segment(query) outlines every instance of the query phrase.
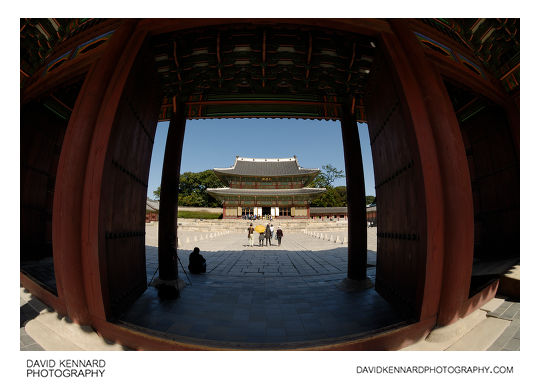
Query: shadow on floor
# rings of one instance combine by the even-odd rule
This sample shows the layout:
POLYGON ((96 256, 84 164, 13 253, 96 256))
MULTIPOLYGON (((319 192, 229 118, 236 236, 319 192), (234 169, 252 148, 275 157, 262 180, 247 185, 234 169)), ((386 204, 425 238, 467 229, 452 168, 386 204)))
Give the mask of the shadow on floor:
MULTIPOLYGON (((150 330, 161 336, 176 340, 212 346, 224 346, 229 348, 266 349, 313 345, 347 340, 406 323, 408 319, 384 300, 373 288, 355 292, 344 292, 336 286, 346 277, 347 261, 346 248, 340 248, 319 251, 253 250, 206 252, 208 274, 185 276, 179 265, 179 277, 192 283, 183 289, 179 299, 166 301, 159 299, 156 288, 149 288, 119 319, 121 323, 150 330)), ((157 248, 147 246, 147 274, 150 281, 157 265, 157 248)), ((189 251, 180 249, 179 256, 186 270, 189 251)), ((372 267, 368 269, 368 277, 374 281, 376 268, 372 267)))
POLYGON ((55 276, 54 269, 53 257, 46 257, 39 259, 35 260, 31 260, 21 261, 20 268, 24 273, 31 276, 52 293, 55 295, 58 295, 57 291, 56 280, 55 276))

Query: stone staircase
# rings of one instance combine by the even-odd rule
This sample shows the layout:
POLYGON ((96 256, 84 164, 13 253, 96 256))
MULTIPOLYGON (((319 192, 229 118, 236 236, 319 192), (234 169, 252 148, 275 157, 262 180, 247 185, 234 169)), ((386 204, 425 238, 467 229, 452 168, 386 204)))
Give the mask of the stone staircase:
MULTIPOLYGON (((282 219, 270 221, 266 220, 254 220, 254 221, 234 219, 213 220, 197 219, 178 219, 178 226, 179 230, 184 231, 213 232, 245 232, 252 222, 254 226, 263 225, 270 223, 276 228, 279 226, 285 231, 303 232, 306 231, 320 232, 336 231, 346 231, 348 224, 347 220, 333 221, 317 221, 306 219, 293 219, 295 220, 282 219)), ((147 223, 147 228, 158 226, 157 222, 147 223)))
POLYGON ((504 304, 505 300, 500 298, 494 298, 479 309, 467 316, 450 325, 434 329, 425 339, 402 349, 412 351, 439 351, 443 350, 456 351, 477 351, 488 350, 506 330, 511 325, 511 321, 499 318, 488 316, 499 307, 504 304))

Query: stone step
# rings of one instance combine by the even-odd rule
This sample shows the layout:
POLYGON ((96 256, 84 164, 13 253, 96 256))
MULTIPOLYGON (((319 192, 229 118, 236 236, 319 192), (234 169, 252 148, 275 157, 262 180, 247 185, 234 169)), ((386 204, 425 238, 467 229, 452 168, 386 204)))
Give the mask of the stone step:
POLYGON ((487 350, 504 331, 509 326, 511 322, 506 320, 490 317, 488 317, 488 313, 497 309, 504 303, 504 299, 494 298, 479 309, 470 314, 466 317, 446 326, 434 328, 426 338, 402 349, 402 350, 423 351, 451 350, 456 351, 474 351, 487 350))
POLYGON ((99 351, 117 351, 125 349, 121 345, 116 344, 101 337, 89 326, 80 326, 65 317, 59 319, 59 315, 55 312, 50 312, 44 309, 37 317, 31 320, 25 325, 25 329, 28 335, 34 339, 44 349, 50 351, 76 351, 80 350, 99 351))
POLYGON ((480 351, 487 350, 499 337, 510 324, 510 321, 489 317, 480 323, 455 343, 445 350, 454 351, 480 351))

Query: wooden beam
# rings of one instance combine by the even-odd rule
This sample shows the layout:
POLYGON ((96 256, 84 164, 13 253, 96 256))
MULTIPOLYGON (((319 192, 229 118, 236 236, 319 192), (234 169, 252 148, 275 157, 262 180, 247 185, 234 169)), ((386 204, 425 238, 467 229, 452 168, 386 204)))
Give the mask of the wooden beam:
POLYGON ((52 94, 51 93, 50 97, 61 105, 65 108, 68 109, 71 113, 73 110, 74 109, 68 106, 52 94))
POLYGON ((165 19, 148 18, 141 21, 141 27, 147 30, 150 35, 157 35, 194 28, 211 27, 221 25, 235 25, 239 24, 260 25, 265 26, 275 24, 283 24, 318 27, 334 29, 376 37, 380 32, 389 32, 390 28, 387 21, 379 19, 310 19, 306 18, 292 19, 276 19, 270 18, 266 19, 240 18, 219 19, 219 18, 212 19, 204 18, 181 19, 163 18, 165 19))
POLYGON ((341 105, 337 102, 318 102, 314 101, 274 100, 206 100, 202 101, 189 101, 184 104, 187 106, 192 106, 194 107, 208 105, 303 105, 324 106, 322 105, 331 106, 336 106, 341 105))
POLYGON ((220 47, 220 33, 218 32, 216 40, 216 53, 218 65, 217 64, 218 76, 218 87, 221 88, 222 86, 222 77, 221 66, 220 47))
POLYGON ((265 86, 265 76, 266 56, 266 31, 267 30, 263 31, 262 54, 262 64, 263 62, 262 69, 262 83, 263 89, 265 86))

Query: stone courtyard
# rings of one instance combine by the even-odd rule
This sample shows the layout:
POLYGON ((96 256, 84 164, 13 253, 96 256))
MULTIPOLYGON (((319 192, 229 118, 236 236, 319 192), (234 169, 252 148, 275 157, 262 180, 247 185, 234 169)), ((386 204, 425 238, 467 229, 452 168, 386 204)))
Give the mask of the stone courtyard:
MULTIPOLYGON (((207 274, 201 275, 185 274, 179 264, 179 277, 187 283, 178 300, 160 301, 155 288, 149 288, 121 318, 121 322, 184 342, 201 342, 209 346, 263 349, 267 346, 300 347, 335 341, 343 341, 407 322, 404 318, 372 289, 350 292, 339 289, 338 284, 346 277, 347 263, 347 244, 332 242, 300 232, 285 231, 281 247, 274 239, 271 246, 248 246, 247 231, 223 233, 216 236, 197 235, 202 240, 183 242, 184 235, 180 235, 179 256, 183 266, 187 270, 189 254, 196 245, 207 260, 207 274)), ((147 274, 149 283, 157 269, 156 231, 147 228, 147 274)), ((374 281, 376 254, 372 246, 368 258, 368 276, 374 281)), ((375 244, 376 228, 369 228, 370 245, 375 244)))
MULTIPOLYGON (((281 246, 277 246, 277 240, 273 238, 271 246, 259 246, 258 234, 256 233, 253 247, 249 246, 247 235, 248 222, 243 222, 245 227, 243 232, 234 231, 228 232, 227 227, 209 233, 203 230, 184 232, 179 228, 179 257, 187 271, 189 253, 196 247, 200 248, 201 252, 207 261, 207 275, 216 276, 250 276, 273 277, 324 276, 328 277, 344 278, 347 270, 347 243, 341 241, 347 237, 346 227, 327 224, 323 229, 295 231, 288 232, 285 227, 281 246), (337 243, 335 239, 342 239, 337 243), (309 235, 303 232, 314 233, 309 235)), ((157 232, 155 228, 156 224, 149 224, 147 228, 146 235, 147 253, 147 272, 150 280, 157 267, 157 232)), ((368 267, 375 267, 376 261, 376 228, 368 228, 368 267)))

